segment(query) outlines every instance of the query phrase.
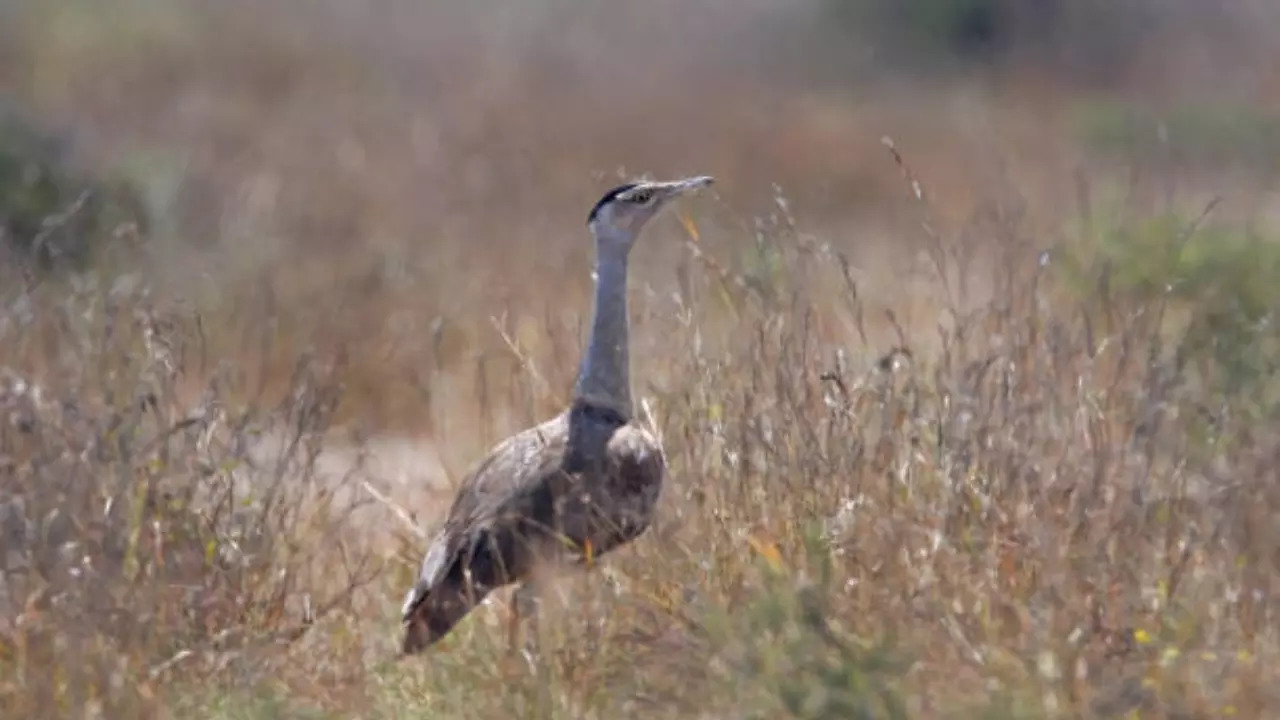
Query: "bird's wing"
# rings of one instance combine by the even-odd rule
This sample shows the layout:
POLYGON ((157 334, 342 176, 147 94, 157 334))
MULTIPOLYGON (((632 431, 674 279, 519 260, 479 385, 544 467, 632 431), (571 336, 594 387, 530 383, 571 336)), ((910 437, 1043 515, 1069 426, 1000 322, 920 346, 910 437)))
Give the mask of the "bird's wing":
POLYGON ((403 613, 406 618, 444 578, 455 560, 476 532, 486 529, 502 516, 509 505, 520 502, 523 497, 560 469, 567 445, 567 420, 561 415, 510 437, 493 448, 463 480, 444 523, 428 547, 417 580, 405 599, 403 613))
POLYGON ((609 492, 602 498, 612 527, 607 532, 596 536, 594 540, 600 553, 636 538, 648 528, 652 521, 666 475, 666 460, 660 441, 638 425, 626 424, 613 433, 606 448, 609 492))
POLYGON ((610 438, 607 448, 609 460, 624 483, 630 485, 651 485, 662 480, 666 467, 666 461, 663 449, 659 441, 649 432, 638 425, 630 423, 619 428, 610 438))

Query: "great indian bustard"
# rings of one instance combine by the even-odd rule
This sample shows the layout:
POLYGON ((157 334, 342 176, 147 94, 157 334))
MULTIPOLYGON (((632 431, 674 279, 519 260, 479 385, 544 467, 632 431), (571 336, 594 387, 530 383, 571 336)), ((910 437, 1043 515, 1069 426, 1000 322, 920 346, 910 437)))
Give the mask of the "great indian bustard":
POLYGON ((595 296, 590 338, 574 388, 570 407, 557 416, 506 439, 491 450, 464 479, 441 529, 428 546, 416 583, 407 594, 402 611, 404 654, 419 653, 450 632, 486 595, 500 587, 518 583, 509 630, 513 639, 521 607, 533 599, 539 569, 544 563, 576 565, 638 538, 649 526, 667 471, 662 449, 655 437, 634 422, 629 377, 627 279, 628 255, 646 223, 675 198, 713 182, 704 176, 669 182, 635 182, 613 188, 592 207, 587 224, 596 241, 595 296))

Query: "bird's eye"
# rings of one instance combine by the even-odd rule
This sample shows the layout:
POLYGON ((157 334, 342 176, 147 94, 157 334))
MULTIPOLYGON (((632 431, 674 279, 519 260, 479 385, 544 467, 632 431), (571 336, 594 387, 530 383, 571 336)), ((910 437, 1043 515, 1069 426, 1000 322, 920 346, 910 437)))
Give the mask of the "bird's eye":
POLYGON ((653 198, 653 193, 649 191, 642 191, 636 193, 631 196, 631 200, 633 203, 643 205, 648 203, 653 198))

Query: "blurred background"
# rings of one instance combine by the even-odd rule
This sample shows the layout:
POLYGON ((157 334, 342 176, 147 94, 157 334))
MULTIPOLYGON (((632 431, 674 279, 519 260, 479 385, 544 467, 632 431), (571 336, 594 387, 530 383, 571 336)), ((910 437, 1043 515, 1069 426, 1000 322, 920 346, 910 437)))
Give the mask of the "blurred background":
MULTIPOLYGON (((1280 155, 1280 8, 1264 0, 1205 3, 1188 0, 733 0, 408 2, 404 0, 7 1, 0 10, 0 207, 7 249, 73 260, 128 241, 145 247, 140 262, 156 286, 206 308, 242 302, 241 315, 272 314, 284 373, 302 347, 343 348, 351 362, 349 408, 374 425, 424 431, 435 427, 424 393, 474 395, 473 363, 504 344, 491 321, 512 307, 515 337, 533 344, 555 326, 576 339, 586 310, 590 250, 582 218, 602 190, 629 176, 717 175, 719 203, 690 206, 698 222, 748 223, 777 214, 780 196, 804 230, 847 251, 864 281, 864 300, 901 291, 915 261, 920 219, 882 137, 892 137, 928 188, 939 229, 956 233, 987 213, 1017 214, 1026 231, 1049 244, 1078 213, 1081 176, 1099 192, 1123 188, 1125 203, 1201 206, 1213 194, 1225 197, 1219 212, 1261 222, 1276 213, 1275 172, 1280 155), (42 219, 70 209, 89 184, 101 190, 73 214, 78 231, 42 232, 42 219), (466 366, 469 379, 431 388, 424 378, 434 366, 466 366), (136 233, 121 233, 120 218, 136 219, 136 233)), ((680 225, 667 220, 640 254, 638 280, 660 296, 677 286, 680 225)), ((247 345, 230 331, 222 351, 234 355, 247 345)), ((931 308, 913 320, 932 328, 931 308)), ((743 248, 723 247, 729 261, 743 248)))
MULTIPOLYGON (((1280 3, 1269 0, 467 0, 0 0, 0 716, 142 717, 172 699, 217 705, 251 685, 360 717, 782 717, 872 717, 844 703, 880 696, 877 677, 902 683, 917 717, 956 717, 960 699, 1028 698, 1041 714, 993 706, 976 717, 1161 717, 1275 717, 1280 563, 1280 324, 1280 3), (495 667, 499 621, 490 613, 431 661, 390 670, 378 664, 397 642, 399 604, 454 481, 496 440, 564 408, 588 322, 592 254, 585 215, 604 190, 632 177, 713 174, 717 185, 654 222, 632 256, 633 380, 646 422, 662 433, 672 476, 654 531, 587 582, 534 672, 519 680, 495 667), (911 662, 864 661, 863 639, 896 634, 911 662)), ((231 710, 172 717, 323 717, 274 708, 247 714, 231 710)))

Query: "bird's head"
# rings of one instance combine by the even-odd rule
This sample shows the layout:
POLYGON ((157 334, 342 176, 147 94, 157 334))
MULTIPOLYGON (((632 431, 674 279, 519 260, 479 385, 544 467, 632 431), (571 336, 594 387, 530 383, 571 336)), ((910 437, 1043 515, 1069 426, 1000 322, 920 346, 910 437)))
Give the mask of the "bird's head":
POLYGON ((707 176, 697 176, 680 180, 663 182, 641 181, 625 184, 612 189, 601 198, 592 209, 588 218, 588 225, 600 246, 625 252, 630 249, 646 223, 659 213, 661 209, 680 196, 712 184, 714 178, 707 176))

